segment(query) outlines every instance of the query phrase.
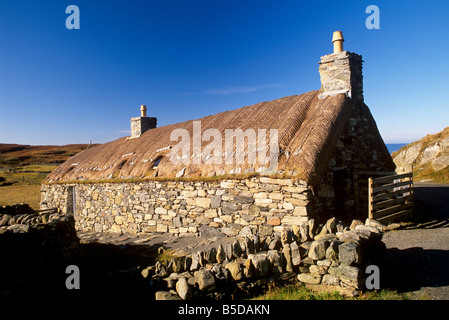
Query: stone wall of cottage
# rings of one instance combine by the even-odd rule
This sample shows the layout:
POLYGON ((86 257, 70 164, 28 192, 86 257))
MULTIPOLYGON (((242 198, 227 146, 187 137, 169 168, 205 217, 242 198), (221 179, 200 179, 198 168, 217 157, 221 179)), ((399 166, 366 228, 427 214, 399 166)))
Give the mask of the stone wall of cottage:
POLYGON ((367 114, 361 111, 361 107, 353 107, 343 132, 338 138, 335 152, 329 163, 329 168, 322 178, 320 182, 314 189, 314 194, 318 196, 320 200, 315 207, 314 213, 324 220, 334 216, 343 221, 349 222, 353 219, 366 219, 368 215, 368 178, 394 174, 394 171, 389 171, 391 160, 386 158, 386 154, 381 150, 377 135, 367 114))
POLYGON ((77 230, 81 231, 134 233, 145 232, 168 232, 182 236, 197 235, 202 226, 215 227, 228 236, 236 236, 244 226, 249 226, 253 232, 262 235, 269 235, 282 232, 283 228, 307 222, 313 215, 313 207, 317 201, 312 195, 312 191, 306 182, 289 179, 277 179, 266 177, 254 177, 242 180, 202 181, 155 181, 112 183, 46 184, 42 185, 41 209, 57 207, 64 213, 70 213, 72 199, 76 199, 73 206, 77 230))
POLYGON ((284 227, 290 228, 294 225, 298 225, 312 218, 322 222, 334 216, 342 221, 349 222, 353 219, 367 219, 368 188, 368 177, 386 174, 387 160, 378 146, 367 115, 354 108, 344 131, 337 140, 336 152, 329 162, 328 169, 318 184, 312 187, 304 181, 265 177, 255 177, 242 180, 202 181, 159 181, 104 183, 51 184, 42 186, 41 209, 58 207, 61 213, 75 213, 76 227, 81 231, 134 233, 145 232, 169 232, 183 236, 198 234, 201 226, 211 226, 230 236, 238 234, 241 228, 247 225, 263 236, 281 232, 284 227))

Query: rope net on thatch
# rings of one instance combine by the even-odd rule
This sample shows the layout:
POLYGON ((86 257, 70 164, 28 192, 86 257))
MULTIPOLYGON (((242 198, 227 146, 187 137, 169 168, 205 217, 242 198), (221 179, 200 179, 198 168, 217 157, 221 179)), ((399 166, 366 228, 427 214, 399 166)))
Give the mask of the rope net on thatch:
POLYGON ((131 139, 125 137, 86 150, 69 159, 47 177, 47 181, 95 180, 116 178, 165 177, 174 177, 178 174, 192 177, 270 170, 282 171, 295 170, 303 179, 311 181, 327 168, 338 136, 342 133, 351 110, 350 100, 343 94, 318 99, 319 91, 312 91, 304 94, 286 97, 208 116, 198 119, 151 129, 143 133, 139 138, 131 139), (274 134, 273 129, 277 134, 277 144, 279 151, 277 158, 277 168, 269 167, 274 161, 263 163, 261 155, 270 156, 270 139, 274 134), (237 138, 229 139, 229 132, 236 134, 237 138), (178 133, 186 134, 189 139, 182 139, 178 133), (219 150, 210 147, 214 144, 220 146, 219 150), (221 137, 221 144, 214 139, 221 137))

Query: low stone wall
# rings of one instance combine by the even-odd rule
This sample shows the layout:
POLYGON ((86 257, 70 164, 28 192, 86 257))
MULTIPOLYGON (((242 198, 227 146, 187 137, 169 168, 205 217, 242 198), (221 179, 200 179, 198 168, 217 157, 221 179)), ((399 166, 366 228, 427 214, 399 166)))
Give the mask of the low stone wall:
POLYGON ((136 233, 143 232, 169 232, 181 236, 198 235, 199 229, 206 225, 217 229, 229 236, 236 236, 244 226, 249 226, 253 232, 264 236, 282 232, 283 228, 301 224, 313 217, 313 209, 318 201, 317 197, 312 198, 312 191, 305 182, 288 179, 276 179, 265 177, 255 177, 242 180, 203 181, 190 182, 186 181, 155 181, 112 183, 42 184, 41 209, 57 207, 63 212, 67 212, 73 205, 75 212, 76 228, 81 231, 136 233), (71 204, 73 197, 70 192, 74 192, 75 203, 71 204))
MULTIPOLYGON (((1 254, 0 275, 0 292, 6 295, 10 294, 15 295, 11 291, 19 290, 21 295, 24 287, 30 288, 35 287, 40 288, 35 284, 43 282, 47 285, 54 279, 59 279, 59 276, 64 276, 65 267, 82 259, 83 252, 78 238, 76 234, 74 219, 71 215, 49 214, 36 214, 27 204, 21 205, 8 206, 0 208, 0 250, 1 254)), ((64 283, 63 279, 60 283, 64 283)))
POLYGON ((255 286, 266 286, 279 280, 294 279, 303 283, 316 285, 320 284, 329 286, 330 289, 339 291, 346 295, 357 295, 358 291, 364 288, 366 266, 378 262, 385 249, 382 239, 382 226, 375 221, 367 219, 366 224, 355 219, 350 228, 344 226, 333 217, 324 225, 316 227, 311 223, 305 223, 290 230, 285 230, 280 237, 261 238, 256 234, 247 233, 244 237, 237 237, 230 242, 223 241, 215 246, 190 254, 172 258, 170 262, 164 263, 159 262, 154 265, 141 270, 142 277, 152 280, 156 299, 168 299, 223 298, 240 297, 245 292, 254 291, 255 286))

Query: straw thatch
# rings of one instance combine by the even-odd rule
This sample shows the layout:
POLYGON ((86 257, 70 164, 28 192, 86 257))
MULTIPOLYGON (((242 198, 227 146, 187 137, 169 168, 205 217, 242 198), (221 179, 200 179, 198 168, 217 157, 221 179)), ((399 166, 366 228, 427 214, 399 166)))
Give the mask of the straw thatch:
MULTIPOLYGON (((201 118, 201 133, 205 133, 207 129, 216 129, 215 133, 220 132, 222 139, 222 164, 209 163, 215 159, 201 159, 195 145, 200 143, 202 150, 214 140, 201 141, 200 136, 193 133, 194 120, 165 126, 148 130, 137 139, 122 138, 84 151, 68 160, 47 177, 47 181, 91 180, 117 178, 133 178, 157 176, 161 177, 173 177, 179 172, 184 171, 184 176, 200 176, 219 175, 225 173, 240 173, 273 169, 261 164, 259 156, 254 163, 248 163, 248 154, 256 150, 260 152, 263 140, 269 146, 270 129, 278 129, 279 152, 278 170, 288 171, 295 170, 304 179, 313 182, 328 168, 329 160, 333 153, 338 136, 342 134, 351 111, 352 102, 343 94, 328 97, 324 99, 318 99, 319 91, 313 91, 300 95, 295 95, 201 118), (240 129, 244 132, 252 128, 257 135, 260 129, 266 129, 266 137, 257 144, 258 149, 249 148, 245 138, 243 154, 232 153, 225 149, 226 129, 240 129), (178 136, 170 138, 175 129, 185 129, 190 135, 190 159, 175 158, 181 161, 191 160, 189 164, 175 164, 170 155, 178 146, 178 136), (235 158, 244 155, 244 163, 236 164, 235 158), (231 165, 224 162, 232 156, 234 160, 231 165)), ((380 149, 388 153, 372 119, 373 134, 378 136, 380 149)), ((363 106, 369 120, 373 118, 367 107, 363 106)), ((235 141, 233 150, 239 150, 235 145, 241 141, 235 141)), ((265 154, 269 155, 270 148, 265 154)))

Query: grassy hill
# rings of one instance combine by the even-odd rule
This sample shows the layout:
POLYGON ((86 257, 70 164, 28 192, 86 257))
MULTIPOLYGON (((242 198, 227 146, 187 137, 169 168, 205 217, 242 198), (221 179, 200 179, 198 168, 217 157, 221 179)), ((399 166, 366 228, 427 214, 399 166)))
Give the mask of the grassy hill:
POLYGON ((78 153, 89 147, 94 147, 86 144, 76 144, 60 146, 37 146, 13 144, 0 144, 0 205, 6 205, 25 202, 35 209, 39 209, 40 193, 40 185, 43 179, 61 163, 78 153))
POLYGON ((432 134, 427 135, 421 139, 407 145, 392 154, 392 156, 398 168, 408 168, 413 164, 414 178, 415 181, 425 181, 443 183, 449 183, 449 126, 439 133, 431 135, 432 134))

